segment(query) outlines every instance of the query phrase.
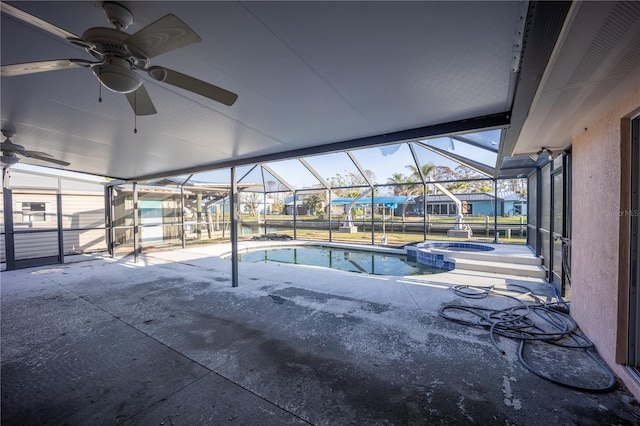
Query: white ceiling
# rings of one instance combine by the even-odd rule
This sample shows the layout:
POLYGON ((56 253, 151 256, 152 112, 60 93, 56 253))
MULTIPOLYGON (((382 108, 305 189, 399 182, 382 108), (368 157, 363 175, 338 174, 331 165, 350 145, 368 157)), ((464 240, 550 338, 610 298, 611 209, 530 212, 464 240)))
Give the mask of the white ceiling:
MULTIPOLYGON (((470 119, 511 112, 517 78, 527 75, 527 68, 512 72, 514 54, 518 53, 528 2, 230 2, 156 2, 120 2, 132 12, 136 22, 126 30, 131 34, 166 14, 175 13, 201 36, 202 42, 156 57, 152 62, 221 86, 240 95, 231 108, 143 76, 145 85, 159 113, 136 118, 124 96, 102 89, 102 103, 98 102, 99 84, 90 70, 81 68, 1 78, 1 127, 17 131, 13 141, 31 150, 44 151, 71 163, 66 169, 124 179, 157 176, 276 157, 315 147, 347 141, 353 146, 384 140, 390 134, 423 136, 442 128, 444 133, 455 131, 458 123, 469 126, 470 119)), ((1 65, 52 59, 75 58, 92 59, 84 51, 48 33, 1 14, 1 65)), ((80 36, 88 27, 108 26, 99 2, 10 2, 17 7, 80 36)), ((521 126, 508 130, 520 136, 503 155, 529 150, 528 141, 546 122, 536 110, 546 105, 544 96, 537 95, 530 116, 537 120, 532 130, 520 132, 521 126)), ((573 41, 570 26, 563 35, 567 47, 573 41)), ((536 46, 526 46, 525 55, 536 50, 536 46)), ((580 58, 571 56, 566 60, 574 65, 580 58)), ((547 69, 546 84, 554 82, 547 69)), ((565 57, 556 50, 556 62, 565 57)), ((532 75, 530 80, 539 81, 542 75, 532 75)))

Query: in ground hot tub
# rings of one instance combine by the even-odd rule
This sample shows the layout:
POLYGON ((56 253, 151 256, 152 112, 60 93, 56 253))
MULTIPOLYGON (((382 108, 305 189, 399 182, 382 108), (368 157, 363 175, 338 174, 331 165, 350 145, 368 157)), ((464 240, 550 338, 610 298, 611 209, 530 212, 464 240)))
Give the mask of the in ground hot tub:
POLYGON ((495 249, 490 246, 478 243, 454 242, 425 242, 420 243, 415 246, 406 246, 405 249, 408 259, 414 259, 418 263, 423 265, 447 270, 449 271, 455 269, 455 263, 444 259, 446 255, 441 252, 487 252, 495 249))
POLYGON ((461 251, 477 252, 480 251, 491 251, 495 250, 494 247, 478 243, 454 242, 427 242, 416 245, 420 248, 436 248, 440 250, 461 251))

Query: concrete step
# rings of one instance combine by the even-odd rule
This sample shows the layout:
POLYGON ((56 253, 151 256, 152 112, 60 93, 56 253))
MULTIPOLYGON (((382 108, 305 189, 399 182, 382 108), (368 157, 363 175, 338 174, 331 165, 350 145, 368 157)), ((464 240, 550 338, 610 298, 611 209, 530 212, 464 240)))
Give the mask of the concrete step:
POLYGON ((449 257, 445 257, 445 261, 450 261, 455 263, 455 269, 461 269, 482 272, 489 272, 536 278, 545 278, 545 271, 541 266, 503 262, 455 258, 449 257))
POLYGON ((488 262, 501 262, 513 264, 537 266, 541 265, 541 258, 528 254, 498 253, 491 251, 458 251, 446 249, 430 248, 429 252, 440 254, 446 257, 454 259, 459 259, 474 260, 488 262))

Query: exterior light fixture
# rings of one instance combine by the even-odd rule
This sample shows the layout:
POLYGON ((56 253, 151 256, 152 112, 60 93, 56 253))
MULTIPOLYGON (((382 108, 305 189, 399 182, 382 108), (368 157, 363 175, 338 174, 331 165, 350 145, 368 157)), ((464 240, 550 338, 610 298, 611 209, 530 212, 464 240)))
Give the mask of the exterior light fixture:
POLYGON ((548 155, 549 159, 553 158, 553 152, 547 147, 541 147, 541 148, 536 154, 532 154, 528 156, 534 161, 537 161, 540 156, 544 154, 548 155))

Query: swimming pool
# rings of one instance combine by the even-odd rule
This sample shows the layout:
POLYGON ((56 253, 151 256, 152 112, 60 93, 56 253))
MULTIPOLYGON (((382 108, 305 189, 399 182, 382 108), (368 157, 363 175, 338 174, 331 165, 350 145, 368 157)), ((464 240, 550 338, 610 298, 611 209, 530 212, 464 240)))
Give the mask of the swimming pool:
POLYGON ((272 262, 316 266, 346 271, 377 275, 388 275, 399 276, 432 274, 445 272, 445 270, 418 264, 407 260, 406 256, 401 255, 319 246, 300 246, 296 247, 264 248, 238 253, 238 260, 244 262, 262 263, 272 262))

